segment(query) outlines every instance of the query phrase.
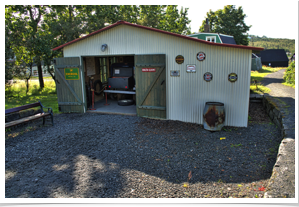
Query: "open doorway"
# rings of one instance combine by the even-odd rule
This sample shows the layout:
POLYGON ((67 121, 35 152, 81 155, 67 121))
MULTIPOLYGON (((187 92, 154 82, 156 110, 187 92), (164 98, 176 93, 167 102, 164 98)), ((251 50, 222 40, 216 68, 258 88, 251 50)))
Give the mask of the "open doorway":
POLYGON ((87 107, 87 111, 91 112, 112 113, 119 114, 136 115, 136 106, 135 102, 136 98, 135 90, 134 55, 125 55, 121 56, 104 56, 83 57, 85 78, 86 97, 87 107), (94 105, 91 104, 93 103, 92 96, 92 89, 94 89, 94 105), (109 93, 105 93, 109 90, 109 93))

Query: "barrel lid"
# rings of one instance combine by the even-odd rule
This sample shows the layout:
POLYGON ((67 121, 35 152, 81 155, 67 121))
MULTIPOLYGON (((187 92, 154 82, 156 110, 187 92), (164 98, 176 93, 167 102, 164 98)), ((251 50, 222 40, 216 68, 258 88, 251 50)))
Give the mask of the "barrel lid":
POLYGON ((211 105, 220 106, 224 106, 224 103, 218 102, 206 102, 206 105, 211 105))

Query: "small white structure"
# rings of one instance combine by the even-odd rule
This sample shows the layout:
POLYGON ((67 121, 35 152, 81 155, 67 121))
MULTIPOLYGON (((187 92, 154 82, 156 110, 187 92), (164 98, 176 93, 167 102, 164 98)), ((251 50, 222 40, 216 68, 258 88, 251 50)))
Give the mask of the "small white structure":
MULTIPOLYGON (((248 121, 249 99, 250 88, 251 62, 251 56, 253 51, 262 51, 262 48, 237 45, 216 43, 159 30, 122 21, 118 22, 90 34, 84 37, 72 41, 53 49, 54 50, 63 49, 64 58, 78 57, 81 73, 77 85, 83 89, 79 94, 77 100, 81 99, 83 112, 87 111, 86 104, 86 97, 84 84, 88 77, 86 74, 86 60, 91 57, 101 58, 102 57, 112 57, 129 56, 134 58, 135 70, 140 71, 138 76, 135 75, 136 81, 136 100, 143 94, 142 90, 138 92, 138 87, 146 91, 146 87, 155 87, 153 83, 149 83, 145 80, 140 80, 141 77, 146 77, 143 68, 154 68, 162 65, 157 64, 143 63, 139 61, 146 60, 143 56, 154 56, 150 59, 154 61, 157 54, 162 54, 165 60, 164 67, 165 79, 166 101, 165 106, 156 104, 157 107, 148 108, 154 110, 165 110, 165 116, 150 115, 154 113, 148 113, 147 117, 155 117, 194 123, 203 124, 203 112, 206 102, 219 102, 224 103, 225 109, 225 126, 247 127, 248 121), (100 49, 105 43, 107 47, 104 51, 100 49)), ((146 116, 141 110, 145 110, 141 103, 137 101, 136 106, 138 116, 146 116)), ((56 69, 66 67, 62 57, 56 64, 56 69)), ((145 73, 159 76, 158 69, 150 73, 145 73)), ((163 97, 157 97, 152 96, 151 99, 163 99, 163 97)), ((74 81, 67 80, 69 85, 74 84, 74 81)), ((160 81, 157 85, 162 86, 164 82, 160 81)), ((97 69, 102 67, 94 64, 97 69)))

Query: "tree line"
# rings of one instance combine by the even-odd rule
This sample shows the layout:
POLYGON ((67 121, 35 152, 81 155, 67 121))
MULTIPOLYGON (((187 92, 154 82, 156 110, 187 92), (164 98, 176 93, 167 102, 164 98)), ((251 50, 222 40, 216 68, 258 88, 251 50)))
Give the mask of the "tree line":
POLYGON ((266 49, 284 49, 288 55, 289 56, 290 56, 295 53, 295 41, 294 39, 276 38, 271 38, 264 36, 261 37, 253 35, 249 35, 250 41, 249 45, 251 46, 258 47, 262 47, 266 49))
POLYGON ((42 72, 42 64, 47 67, 48 71, 52 74, 54 69, 50 68, 51 62, 54 58, 63 56, 62 51, 52 51, 52 49, 60 45, 100 29, 121 20, 171 32, 184 35, 190 34, 191 29, 188 25, 191 21, 187 18, 188 12, 188 8, 182 8, 179 10, 176 5, 76 5, 5 5, 5 78, 6 82, 16 76, 23 78, 27 78, 27 83, 31 75, 33 63, 37 65, 39 77, 40 89, 44 87, 42 72), (30 68, 29 73, 24 73, 25 68, 30 68))

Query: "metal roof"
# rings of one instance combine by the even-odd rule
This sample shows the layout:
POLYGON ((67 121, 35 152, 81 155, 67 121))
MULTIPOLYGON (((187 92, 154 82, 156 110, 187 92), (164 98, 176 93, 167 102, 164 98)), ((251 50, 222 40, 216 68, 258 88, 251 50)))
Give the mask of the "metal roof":
POLYGON ((223 43, 228 44, 232 44, 236 45, 236 43, 233 36, 231 36, 219 34, 219 36, 223 43))
POLYGON ((239 45, 227 44, 219 43, 215 43, 199 39, 196 39, 192 37, 187 36, 169 32, 153 28, 139 25, 130 23, 125 21, 118 21, 118 22, 91 33, 83 37, 79 38, 76 39, 61 45, 52 49, 53 50, 57 50, 69 45, 77 42, 90 37, 97 34, 101 32, 112 28, 119 25, 126 25, 136 27, 153 31, 182 38, 187 39, 193 41, 200 42, 206 44, 218 46, 223 47, 231 47, 235 48, 246 49, 256 51, 263 51, 264 49, 265 48, 247 46, 239 45))
POLYGON ((265 50, 260 53, 260 56, 262 60, 262 62, 271 62, 284 61, 288 62, 289 60, 284 49, 267 49, 269 50, 265 50))

